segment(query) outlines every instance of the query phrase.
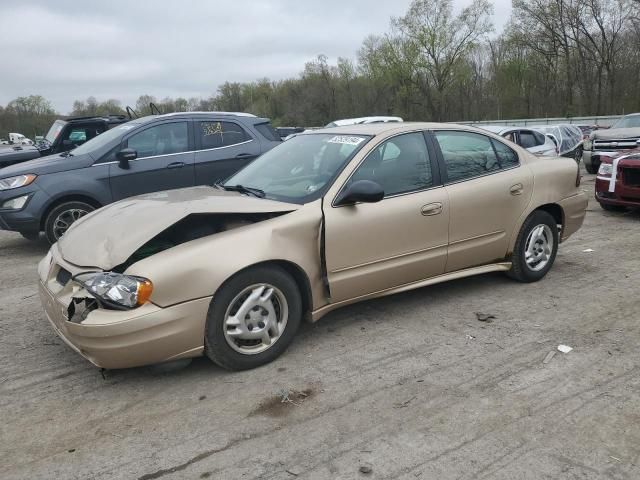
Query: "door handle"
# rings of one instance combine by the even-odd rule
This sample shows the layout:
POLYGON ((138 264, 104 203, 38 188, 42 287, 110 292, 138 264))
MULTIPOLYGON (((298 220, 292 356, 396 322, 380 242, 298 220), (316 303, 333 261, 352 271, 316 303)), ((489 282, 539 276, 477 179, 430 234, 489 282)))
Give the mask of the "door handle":
POLYGON ((166 168, 169 169, 183 168, 182 167, 186 164, 183 162, 175 162, 168 164, 166 168))
POLYGON ((521 183, 519 183, 510 187, 510 194, 515 196, 520 195, 523 193, 524 187, 521 183))
POLYGON ((237 155, 236 154, 236 158, 242 159, 243 158, 248 158, 253 157, 253 155, 248 153, 241 153, 237 155))
POLYGON ((425 205, 421 208, 421 214, 424 216, 430 216, 437 215, 441 213, 442 213, 443 207, 442 203, 436 202, 437 203, 433 203, 425 205))

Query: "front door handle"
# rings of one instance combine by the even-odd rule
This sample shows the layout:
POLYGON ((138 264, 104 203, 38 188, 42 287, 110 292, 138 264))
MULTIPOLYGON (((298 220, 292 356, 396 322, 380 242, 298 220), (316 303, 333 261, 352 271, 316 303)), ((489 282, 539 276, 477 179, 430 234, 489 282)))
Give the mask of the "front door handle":
POLYGON ((523 193, 524 186, 520 183, 519 183, 510 187, 510 194, 515 196, 520 195, 523 193))
POLYGON ((442 213, 443 207, 442 203, 436 202, 437 203, 433 203, 425 205, 421 208, 421 214, 424 216, 430 216, 437 215, 441 213, 442 213))
POLYGON ((166 166, 167 169, 172 169, 181 168, 186 164, 183 162, 173 162, 166 166))

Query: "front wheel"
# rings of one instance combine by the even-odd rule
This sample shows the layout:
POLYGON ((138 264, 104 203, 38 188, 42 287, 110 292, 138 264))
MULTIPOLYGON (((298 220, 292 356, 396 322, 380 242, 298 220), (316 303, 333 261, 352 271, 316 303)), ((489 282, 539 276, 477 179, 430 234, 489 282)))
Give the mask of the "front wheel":
POLYGON ((508 273, 511 278, 521 282, 534 282, 543 278, 553 265, 557 253, 559 240, 558 227, 554 218, 547 212, 540 210, 535 210, 524 223, 517 238, 512 258, 512 268, 508 273))
POLYGON ((205 334, 205 353, 214 362, 224 368, 231 370, 242 370, 254 368, 270 362, 283 353, 292 341, 301 322, 302 314, 302 301, 298 287, 293 279, 286 271, 275 265, 250 268, 237 274, 225 283, 215 295, 211 302, 208 313, 205 334))
POLYGON ((590 174, 595 174, 598 172, 599 166, 598 164, 597 166, 592 163, 591 164, 587 164, 585 161, 584 164, 586 171, 590 174))
POLYGON ((86 203, 78 201, 70 201, 61 204, 52 209, 47 216, 45 220, 44 229, 46 237, 50 244, 57 242, 66 232, 71 225, 80 218, 93 211, 94 207, 86 203))

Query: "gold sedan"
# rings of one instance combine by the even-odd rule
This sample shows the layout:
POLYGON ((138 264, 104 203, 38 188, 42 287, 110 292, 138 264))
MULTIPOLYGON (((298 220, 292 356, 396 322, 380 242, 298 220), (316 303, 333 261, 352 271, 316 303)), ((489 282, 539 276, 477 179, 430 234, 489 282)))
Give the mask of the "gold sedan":
POLYGON ((408 123, 360 125, 319 130, 298 135, 263 155, 224 183, 143 195, 109 205, 77 221, 39 264, 40 292, 46 314, 57 334, 72 348, 100 368, 123 368, 204 355, 227 369, 249 369, 272 361, 289 347, 303 318, 314 322, 333 309, 359 301, 468 276, 501 270, 520 282, 540 281, 552 267, 560 243, 581 228, 588 200, 579 190, 580 176, 575 160, 535 156, 498 136, 474 128, 448 124, 408 123))

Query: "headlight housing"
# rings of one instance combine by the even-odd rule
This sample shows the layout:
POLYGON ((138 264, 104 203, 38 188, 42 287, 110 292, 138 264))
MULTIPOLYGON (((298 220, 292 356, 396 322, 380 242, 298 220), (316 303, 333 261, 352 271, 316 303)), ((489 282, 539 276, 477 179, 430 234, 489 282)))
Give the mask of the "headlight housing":
POLYGON ((29 185, 38 177, 34 174, 26 174, 17 176, 0 179, 0 191, 5 190, 9 190, 29 185))
POLYGON ((128 309, 140 306, 147 302, 150 298, 153 288, 152 282, 146 278, 121 274, 112 272, 99 272, 95 273, 87 273, 78 275, 73 279, 83 285, 87 291, 110 307, 128 309))
POLYGON ((611 176, 613 173, 613 165, 609 163, 601 163, 598 171, 598 175, 611 176))

